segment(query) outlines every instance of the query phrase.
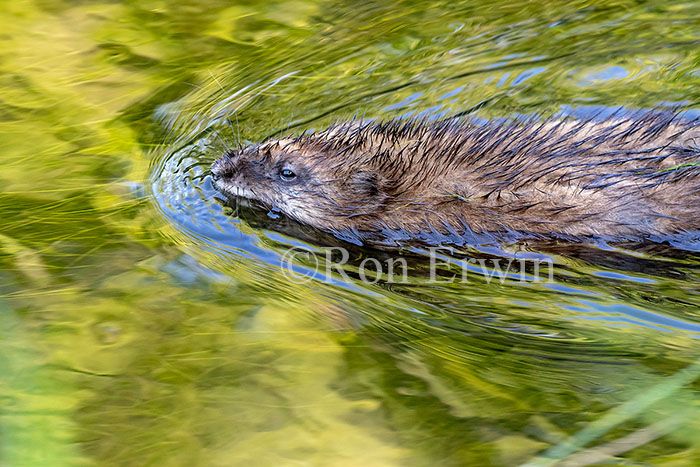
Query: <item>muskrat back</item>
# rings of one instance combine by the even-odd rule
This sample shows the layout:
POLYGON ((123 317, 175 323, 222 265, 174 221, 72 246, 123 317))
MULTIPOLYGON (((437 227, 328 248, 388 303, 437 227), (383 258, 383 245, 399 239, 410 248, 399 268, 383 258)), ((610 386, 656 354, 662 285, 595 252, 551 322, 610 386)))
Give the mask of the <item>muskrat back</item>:
POLYGON ((680 233, 700 229, 700 149, 697 144, 700 133, 697 120, 684 120, 671 113, 651 112, 599 120, 537 120, 481 123, 472 120, 351 122, 334 125, 320 132, 280 138, 227 152, 211 166, 216 189, 231 197, 246 197, 285 213, 289 217, 322 230, 363 240, 398 235, 404 238, 434 232, 462 237, 477 234, 575 238, 579 239, 600 236, 638 240, 654 236, 680 233))

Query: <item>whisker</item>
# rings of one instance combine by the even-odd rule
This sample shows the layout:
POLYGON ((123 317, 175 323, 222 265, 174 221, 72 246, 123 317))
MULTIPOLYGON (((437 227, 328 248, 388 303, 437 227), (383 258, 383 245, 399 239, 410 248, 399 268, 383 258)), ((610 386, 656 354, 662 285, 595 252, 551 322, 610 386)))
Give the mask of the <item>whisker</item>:
POLYGON ((218 132, 212 132, 219 140, 223 146, 225 150, 224 153, 227 153, 233 149, 234 148, 229 147, 229 146, 221 136, 218 132))
POLYGON ((223 87, 216 78, 211 71, 212 70, 207 70, 214 81, 220 88, 221 90, 225 92, 225 90, 223 87))
POLYGON ((242 145, 240 135, 240 129, 237 114, 235 114, 236 120, 236 127, 237 131, 236 133, 237 143, 239 150, 242 149, 242 145))

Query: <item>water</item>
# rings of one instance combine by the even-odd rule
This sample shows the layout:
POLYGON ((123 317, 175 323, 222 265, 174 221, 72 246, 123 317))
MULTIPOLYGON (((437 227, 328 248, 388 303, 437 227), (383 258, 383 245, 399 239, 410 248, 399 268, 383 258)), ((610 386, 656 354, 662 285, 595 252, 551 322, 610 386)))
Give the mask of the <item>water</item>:
POLYGON ((486 119, 526 115, 579 114, 676 106, 696 112, 700 96, 698 80, 700 2, 611 1, 447 2, 152 2, 90 3, 47 0, 4 4, 0 42, 0 181, 0 290, 0 454, 3 465, 549 465, 553 464, 694 465, 700 454, 698 415, 700 260, 693 240, 633 249, 607 245, 478 245, 436 253, 440 283, 430 281, 429 252, 415 248, 386 253, 318 237, 240 205, 238 218, 218 202, 205 169, 225 148, 287 132, 304 132, 352 117, 395 118, 471 115, 486 119), (409 275, 405 282, 369 274, 372 284, 360 280, 362 260, 405 258, 409 275), (492 261, 530 260, 523 273, 500 278, 492 261), (349 249, 347 263, 337 267, 339 256, 326 257, 325 247, 342 245, 349 249), (280 265, 290 247, 306 254, 280 265), (467 266, 468 280, 445 281, 467 266), (531 268, 537 260, 552 268, 537 275, 531 268))

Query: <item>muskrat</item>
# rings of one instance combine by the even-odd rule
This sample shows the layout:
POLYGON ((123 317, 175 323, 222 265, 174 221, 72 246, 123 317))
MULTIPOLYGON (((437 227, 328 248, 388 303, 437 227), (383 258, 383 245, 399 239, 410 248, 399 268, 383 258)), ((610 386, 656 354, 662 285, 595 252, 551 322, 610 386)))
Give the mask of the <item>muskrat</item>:
POLYGON ((677 113, 653 111, 601 119, 535 119, 489 122, 453 119, 436 121, 398 120, 383 122, 353 121, 334 125, 320 132, 271 139, 262 143, 228 151, 210 167, 216 188, 227 196, 249 198, 305 224, 347 238, 364 241, 395 237, 408 238, 437 234, 470 239, 479 234, 494 236, 581 239, 602 236, 634 241, 700 229, 700 127, 697 120, 682 119, 677 113))

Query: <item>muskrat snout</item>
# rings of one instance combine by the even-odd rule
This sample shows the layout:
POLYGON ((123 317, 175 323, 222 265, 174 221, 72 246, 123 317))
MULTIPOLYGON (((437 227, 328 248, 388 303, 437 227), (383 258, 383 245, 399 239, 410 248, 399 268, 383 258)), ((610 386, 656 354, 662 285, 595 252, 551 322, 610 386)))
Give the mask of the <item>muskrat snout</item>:
POLYGON ((210 170, 213 180, 219 180, 224 179, 224 180, 233 178, 236 172, 234 166, 231 154, 228 151, 224 156, 218 159, 211 165, 210 170))
POLYGON ((231 179, 234 175, 234 169, 229 167, 225 168, 215 167, 213 166, 211 170, 212 177, 216 180, 225 179, 231 179))

